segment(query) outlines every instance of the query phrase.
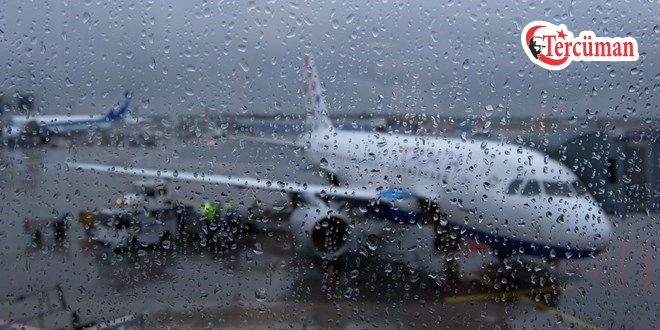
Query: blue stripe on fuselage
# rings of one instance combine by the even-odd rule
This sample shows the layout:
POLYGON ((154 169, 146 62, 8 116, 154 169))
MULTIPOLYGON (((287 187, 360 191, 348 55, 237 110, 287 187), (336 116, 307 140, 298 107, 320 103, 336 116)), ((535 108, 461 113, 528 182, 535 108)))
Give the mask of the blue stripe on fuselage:
POLYGON ((407 191, 393 189, 389 189, 384 191, 380 193, 380 196, 389 200, 393 200, 400 199, 408 198, 413 196, 413 194, 407 191))
MULTIPOLYGON (((492 248, 512 255, 521 254, 545 257, 551 259, 588 258, 601 251, 595 249, 591 250, 572 249, 567 247, 557 246, 552 246, 545 244, 532 242, 522 239, 516 239, 507 237, 499 236, 496 231, 488 233, 480 231, 473 228, 458 226, 464 237, 473 237, 484 243, 489 244, 492 248)), ((426 224, 424 215, 420 213, 412 212, 394 208, 387 204, 382 203, 375 207, 369 207, 368 211, 381 218, 402 225, 411 225, 426 224)))
POLYGON ((114 106, 106 115, 95 119, 73 120, 65 118, 60 122, 45 123, 43 126, 50 131, 57 132, 59 128, 68 129, 72 127, 79 126, 83 128, 86 126, 92 126, 102 124, 111 123, 121 118, 127 111, 133 94, 129 91, 125 91, 123 94, 123 98, 119 105, 114 106))

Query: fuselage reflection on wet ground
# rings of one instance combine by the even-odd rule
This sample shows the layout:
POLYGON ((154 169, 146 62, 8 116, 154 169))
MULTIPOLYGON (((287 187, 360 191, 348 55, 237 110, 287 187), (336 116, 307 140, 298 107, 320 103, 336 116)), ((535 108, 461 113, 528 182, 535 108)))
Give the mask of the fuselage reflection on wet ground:
MULTIPOLYGON (((212 246, 201 247, 193 241, 177 241, 168 249, 146 249, 119 256, 90 243, 82 226, 75 221, 62 242, 46 236, 38 245, 23 231, 23 219, 38 217, 51 217, 70 211, 77 218, 78 211, 99 209, 109 206, 128 189, 133 178, 105 173, 79 173, 65 168, 66 161, 81 161, 191 170, 207 173, 219 172, 321 182, 323 178, 313 173, 295 171, 301 157, 289 149, 246 142, 226 141, 214 147, 169 142, 151 149, 83 147, 0 151, 1 210, 0 289, 4 297, 13 297, 60 285, 70 310, 77 310, 84 321, 108 319, 134 312, 148 312, 150 325, 155 328, 274 327, 397 327, 426 326, 436 328, 564 328, 573 326, 607 328, 631 324, 651 327, 654 317, 631 312, 651 308, 658 296, 655 235, 657 215, 633 215, 618 221, 616 237, 604 253, 594 258, 540 266, 510 261, 503 264, 490 255, 488 248, 465 241, 455 267, 443 274, 426 274, 389 260, 387 256, 362 254, 358 251, 348 254, 331 267, 305 255, 285 230, 245 234, 232 249, 216 251, 212 246)), ((257 199, 272 198, 257 191, 178 182, 171 189, 182 198, 193 201, 231 199, 237 204, 250 205, 257 199)), ((39 310, 34 304, 0 304, 0 318, 34 315, 39 310)), ((68 321, 64 315, 46 318, 46 324, 58 327, 68 321)), ((286 223, 279 219, 263 219, 267 223, 286 230, 286 223)))

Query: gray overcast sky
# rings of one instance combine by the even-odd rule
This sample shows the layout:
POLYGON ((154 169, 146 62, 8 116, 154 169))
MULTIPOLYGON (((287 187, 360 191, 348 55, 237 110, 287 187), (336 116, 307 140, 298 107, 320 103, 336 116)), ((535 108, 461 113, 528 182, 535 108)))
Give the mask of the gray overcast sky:
POLYGON ((123 2, 86 0, 82 1, 5 1, 0 4, 0 52, 2 60, 0 87, 1 92, 32 91, 40 97, 44 113, 101 113, 126 89, 134 90, 134 107, 141 114, 168 114, 201 112, 204 106, 223 113, 303 113, 300 95, 302 53, 314 54, 331 112, 419 113, 453 115, 478 114, 485 105, 503 104, 513 117, 546 114, 554 116, 584 116, 588 108, 602 117, 624 115, 657 118, 660 67, 658 3, 654 1, 560 2, 551 1, 483 2, 453 1, 332 1, 321 4, 293 1, 175 1, 123 2), (520 46, 520 31, 532 20, 545 20, 555 24, 565 24, 576 35, 583 30, 593 30, 597 36, 612 37, 632 36, 637 39, 641 54, 638 62, 573 62, 567 69, 553 73, 531 63, 520 46))

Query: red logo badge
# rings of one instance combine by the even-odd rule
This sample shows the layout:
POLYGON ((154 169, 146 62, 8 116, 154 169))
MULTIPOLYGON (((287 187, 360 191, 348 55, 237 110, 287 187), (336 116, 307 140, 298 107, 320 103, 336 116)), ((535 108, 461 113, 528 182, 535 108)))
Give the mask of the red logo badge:
POLYGON ((560 70, 566 68, 573 60, 578 61, 636 61, 639 57, 639 52, 636 40, 631 37, 618 38, 598 37, 591 31, 582 31, 577 38, 564 24, 556 25, 543 21, 533 21, 525 26, 521 34, 521 40, 523 48, 532 62, 546 69, 553 70, 560 70))

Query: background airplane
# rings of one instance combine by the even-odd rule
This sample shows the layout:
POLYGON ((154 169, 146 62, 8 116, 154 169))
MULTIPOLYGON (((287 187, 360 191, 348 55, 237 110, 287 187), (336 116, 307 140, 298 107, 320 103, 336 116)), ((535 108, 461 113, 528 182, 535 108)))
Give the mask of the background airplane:
POLYGON ((24 141, 27 139, 39 139, 35 142, 43 143, 48 141, 48 137, 55 134, 59 134, 86 131, 90 126, 102 129, 108 128, 115 122, 124 116, 128 109, 132 95, 130 91, 123 92, 120 102, 116 104, 104 115, 48 115, 30 116, 29 114, 25 116, 14 115, 9 118, 9 123, 3 128, 2 135, 4 139, 10 142, 14 142, 24 141))
POLYGON ((289 218, 291 230, 302 250, 326 259, 334 259, 349 251, 359 251, 364 245, 396 260, 427 271, 444 271, 448 254, 454 253, 460 237, 470 237, 489 244, 497 255, 503 259, 516 254, 540 256, 546 259, 589 257, 605 249, 612 235, 612 225, 603 211, 569 168, 539 152, 520 146, 497 141, 472 140, 336 130, 329 120, 318 76, 310 57, 306 55, 304 61, 306 83, 304 87, 307 132, 291 145, 302 147, 307 163, 326 172, 330 186, 221 175, 204 175, 174 170, 162 170, 79 163, 69 163, 70 168, 190 181, 195 181, 274 191, 288 194, 296 207, 289 218))

